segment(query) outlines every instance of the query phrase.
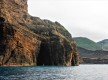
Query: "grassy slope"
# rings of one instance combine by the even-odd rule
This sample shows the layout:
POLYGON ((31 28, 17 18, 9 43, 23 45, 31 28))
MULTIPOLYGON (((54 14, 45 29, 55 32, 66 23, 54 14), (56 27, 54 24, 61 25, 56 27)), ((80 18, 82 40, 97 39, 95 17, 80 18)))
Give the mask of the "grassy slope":
POLYGON ((102 45, 103 50, 108 51, 108 39, 104 39, 106 40, 103 40, 97 43, 100 45, 102 45))
POLYGON ((93 41, 87 38, 83 37, 74 37, 76 38, 72 38, 76 41, 77 46, 81 47, 85 49, 94 51, 97 50, 101 50, 101 45, 96 43, 96 42, 93 41))

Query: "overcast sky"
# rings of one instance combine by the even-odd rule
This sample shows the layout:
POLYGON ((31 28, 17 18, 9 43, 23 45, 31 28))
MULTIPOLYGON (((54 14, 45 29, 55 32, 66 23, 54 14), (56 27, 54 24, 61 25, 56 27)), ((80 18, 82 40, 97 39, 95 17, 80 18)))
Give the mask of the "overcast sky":
POLYGON ((40 17, 42 19, 47 19, 53 21, 53 22, 57 21, 61 23, 72 35, 74 37, 87 37, 95 41, 99 41, 104 39, 108 39, 108 0, 28 0, 28 4, 29 12, 32 16, 40 17))

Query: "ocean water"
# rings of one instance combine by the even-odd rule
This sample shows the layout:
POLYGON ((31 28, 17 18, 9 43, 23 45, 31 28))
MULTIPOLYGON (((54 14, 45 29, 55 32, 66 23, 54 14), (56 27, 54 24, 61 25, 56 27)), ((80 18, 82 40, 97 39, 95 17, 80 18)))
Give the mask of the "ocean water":
POLYGON ((66 67, 60 66, 58 67, 54 66, 46 66, 30 67, 0 67, 0 80, 108 80, 108 65, 79 65, 81 66, 70 67, 66 67))

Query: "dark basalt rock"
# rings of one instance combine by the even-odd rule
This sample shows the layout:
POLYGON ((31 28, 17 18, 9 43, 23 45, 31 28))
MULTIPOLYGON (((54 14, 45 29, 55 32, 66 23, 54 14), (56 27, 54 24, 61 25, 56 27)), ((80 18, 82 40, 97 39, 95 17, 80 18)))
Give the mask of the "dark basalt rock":
POLYGON ((58 65, 65 66, 78 65, 79 62, 78 55, 75 43, 72 38, 70 34, 60 23, 56 22, 52 22, 48 20, 43 20, 37 17, 33 17, 28 14, 27 9, 27 0, 1 0, 2 6, 0 20, 0 65, 3 66, 22 66, 41 65, 58 65))

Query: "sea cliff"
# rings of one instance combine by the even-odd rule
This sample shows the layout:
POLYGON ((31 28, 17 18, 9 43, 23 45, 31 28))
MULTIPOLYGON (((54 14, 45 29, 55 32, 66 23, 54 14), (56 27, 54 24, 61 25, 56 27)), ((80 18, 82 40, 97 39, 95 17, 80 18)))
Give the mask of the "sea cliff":
POLYGON ((78 52, 77 51, 76 45, 70 34, 61 24, 57 22, 53 22, 48 20, 43 20, 38 17, 34 17, 28 14, 28 9, 27 0, 0 0, 0 41, 0 65, 3 66, 31 66, 42 65, 53 66, 51 65, 60 66, 74 66, 79 64, 78 52))

